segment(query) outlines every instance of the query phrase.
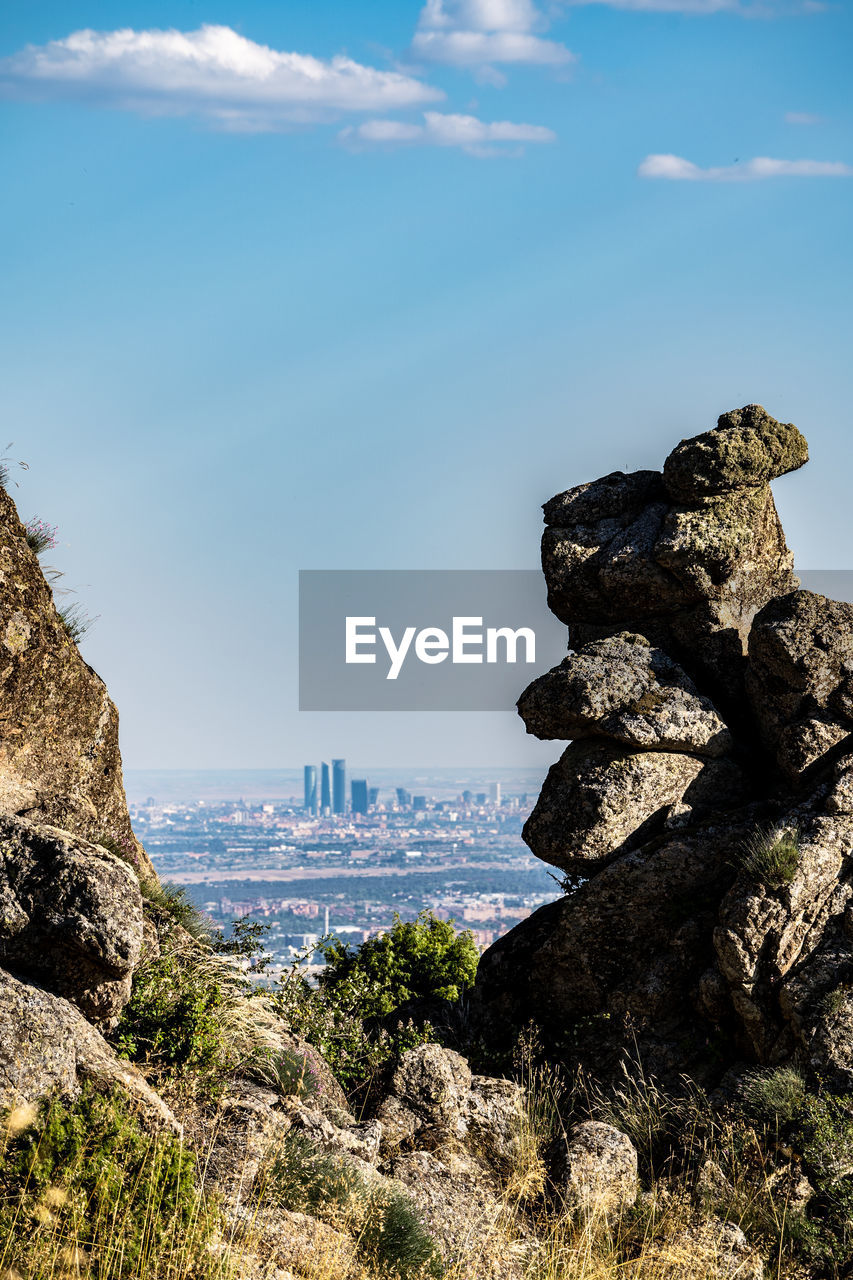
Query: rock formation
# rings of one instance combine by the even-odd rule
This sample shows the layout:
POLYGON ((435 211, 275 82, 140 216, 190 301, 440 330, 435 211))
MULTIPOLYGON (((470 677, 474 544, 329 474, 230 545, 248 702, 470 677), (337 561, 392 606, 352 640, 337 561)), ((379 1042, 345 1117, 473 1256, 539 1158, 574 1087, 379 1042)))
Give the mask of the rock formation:
POLYGON ((637 1054, 651 1071, 673 1077, 686 1071, 706 1080, 740 1058, 769 1065, 803 1057, 846 1089, 853 1087, 853 628, 853 607, 799 589, 768 483, 807 462, 807 444, 795 426, 778 422, 756 404, 722 415, 716 428, 677 445, 659 472, 616 473, 569 490, 546 502, 542 557, 550 607, 569 628, 569 655, 523 693, 517 706, 529 733, 570 742, 549 773, 523 834, 534 854, 566 873, 566 896, 542 908, 495 944, 482 959, 476 989, 477 1009, 493 1033, 535 1020, 555 1044, 580 1054, 599 1076, 637 1054))
POLYGON ((0 814, 16 815, 55 826, 93 842, 119 848, 147 874, 154 874, 144 850, 132 833, 123 786, 116 710, 101 679, 83 660, 56 608, 52 594, 9 495, 0 486, 0 814))

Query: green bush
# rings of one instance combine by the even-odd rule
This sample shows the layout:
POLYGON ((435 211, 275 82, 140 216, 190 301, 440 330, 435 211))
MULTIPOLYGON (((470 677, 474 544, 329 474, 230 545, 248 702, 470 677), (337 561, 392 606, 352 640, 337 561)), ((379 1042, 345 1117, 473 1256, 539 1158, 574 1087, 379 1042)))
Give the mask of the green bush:
POLYGON ((307 1213, 348 1231, 356 1237, 359 1258, 378 1275, 413 1280, 417 1277, 441 1277, 443 1269, 434 1244, 407 1197, 401 1192, 370 1184, 357 1167, 340 1158, 317 1151, 303 1135, 288 1133, 260 1182, 262 1197, 292 1211, 307 1213))
POLYGON ((217 1068, 224 1056, 227 1048, 223 1025, 223 1013, 230 994, 225 976, 210 965, 208 956, 187 947, 164 947, 159 956, 142 963, 134 974, 131 996, 112 1038, 120 1053, 133 1060, 161 1068, 165 1075, 172 1076, 186 1072, 202 1072, 217 1068))
POLYGON ((88 1082, 75 1102, 55 1099, 42 1105, 31 1124, 21 1132, 8 1120, 0 1172, 0 1273, 10 1277, 19 1267, 28 1280, 80 1273, 79 1258, 86 1259, 85 1274, 119 1280, 145 1276, 149 1280, 175 1275, 204 1278, 224 1274, 207 1247, 216 1226, 213 1211, 196 1185, 194 1160, 171 1133, 149 1134, 141 1128, 130 1102, 118 1092, 104 1092, 88 1082))
POLYGON ((310 1054, 296 1050, 282 1050, 277 1052, 260 1054, 252 1066, 253 1075, 276 1088, 282 1095, 308 1099, 316 1098, 322 1091, 322 1082, 317 1068, 310 1054))
POLYGON ((397 914, 389 931, 352 949, 335 939, 320 945, 327 966, 320 976, 319 984, 322 991, 344 1005, 357 1004, 363 1018, 381 1017, 417 1000, 441 1000, 455 1002, 474 982, 479 957, 475 942, 469 931, 457 934, 451 922, 439 920, 430 911, 424 911, 412 922, 403 922, 397 914))
POLYGON ((319 1049, 350 1098, 364 1097, 370 1086, 408 1049, 437 1038, 435 1029, 425 1015, 417 1016, 416 1005, 459 1000, 475 979, 478 957, 476 946, 469 932, 457 934, 452 925, 424 911, 412 923, 396 917, 392 930, 353 949, 334 939, 319 946, 326 963, 315 991, 295 968, 274 994, 276 1007, 295 1032, 319 1049))
POLYGON ((744 1100, 747 1110, 760 1122, 770 1121, 777 1126, 789 1124, 800 1114, 806 1098, 806 1083, 802 1074, 794 1066, 784 1066, 773 1070, 755 1073, 747 1079, 744 1091, 744 1100))

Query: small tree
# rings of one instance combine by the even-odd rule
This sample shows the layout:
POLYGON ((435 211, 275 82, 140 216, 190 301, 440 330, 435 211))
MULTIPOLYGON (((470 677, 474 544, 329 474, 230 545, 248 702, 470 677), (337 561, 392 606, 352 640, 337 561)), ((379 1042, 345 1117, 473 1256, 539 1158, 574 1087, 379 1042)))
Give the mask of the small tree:
POLYGON ((349 948, 337 939, 321 944, 320 950, 328 964, 318 980, 321 990, 338 1004, 357 1005, 362 1019, 381 1018, 415 1001, 435 999, 455 1002, 474 983, 479 956, 471 931, 456 934, 452 923, 438 919, 429 911, 422 911, 414 921, 404 922, 396 914, 392 928, 382 935, 369 939, 356 949, 349 948))

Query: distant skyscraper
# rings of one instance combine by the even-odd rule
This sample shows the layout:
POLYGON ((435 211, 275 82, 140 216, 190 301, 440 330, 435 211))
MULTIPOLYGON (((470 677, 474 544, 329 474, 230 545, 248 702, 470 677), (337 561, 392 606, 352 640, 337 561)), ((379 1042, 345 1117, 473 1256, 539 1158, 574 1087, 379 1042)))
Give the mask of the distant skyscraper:
POLYGON ((315 765, 306 765, 304 768, 304 808, 311 813, 316 814, 317 810, 317 771, 315 765))
POLYGON ((408 808, 411 804, 412 799, 411 794, 408 790, 402 787, 396 787, 396 793, 397 803, 400 808, 408 808))
POLYGON ((368 787, 368 805, 372 808, 378 804, 379 791, 379 787, 368 787))
POLYGON ((412 806, 414 810, 426 810, 426 797, 422 795, 414 795, 412 799, 412 806))
POLYGON ((331 798, 330 772, 328 763, 323 762, 321 768, 321 809, 323 813, 331 812, 332 803, 331 798))
POLYGON ((332 759, 332 809, 335 814, 344 814, 346 807, 346 763, 344 759, 332 759))
POLYGON ((351 808, 353 814, 357 814, 366 815, 368 811, 368 785, 366 780, 362 779, 353 779, 351 782, 351 808))
POLYGON ((490 799, 495 806, 501 806, 501 786, 500 782, 494 782, 490 784, 490 799))

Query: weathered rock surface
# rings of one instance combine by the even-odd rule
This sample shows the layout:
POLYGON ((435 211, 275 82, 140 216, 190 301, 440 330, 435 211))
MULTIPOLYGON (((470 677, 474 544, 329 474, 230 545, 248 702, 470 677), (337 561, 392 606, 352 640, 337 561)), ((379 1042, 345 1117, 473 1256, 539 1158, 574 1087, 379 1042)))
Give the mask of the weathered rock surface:
POLYGON ((34 976, 53 991, 73 1001, 90 1020, 112 1024, 129 998, 133 970, 140 957, 143 939, 143 910, 137 876, 123 860, 105 849, 60 830, 11 817, 0 818, 0 961, 20 973, 34 976))
POLYGON ((616 1219, 634 1204, 638 1191, 638 1158, 636 1149, 626 1135, 610 1125, 596 1121, 586 1121, 575 1125, 566 1137, 560 1139, 553 1155, 553 1175, 556 1187, 567 1210, 602 1219, 616 1219))
POLYGON ((142 1115, 149 1122, 179 1130, 178 1125, 169 1109, 133 1067, 119 1060, 107 1042, 71 1003, 30 983, 24 983, 0 969, 0 1112, 26 1104, 31 1105, 52 1094, 75 1096, 83 1079, 90 1078, 122 1088, 139 1107, 142 1115))
POLYGON ((383 1151, 391 1153, 416 1145, 423 1150, 441 1148, 445 1153, 465 1151, 498 1167, 511 1166, 520 1147, 524 1114, 521 1088, 513 1081, 472 1075, 466 1059, 457 1053, 436 1044, 424 1044, 404 1053, 391 1081, 388 1094, 377 1111, 383 1151))
POLYGON ((724 755, 733 746, 733 738, 712 702, 698 693, 695 685, 679 665, 643 637, 627 632, 588 644, 531 684, 523 693, 517 706, 528 732, 541 739, 575 739, 600 737, 641 749, 685 752, 712 757, 724 755))
POLYGON ((777 763, 787 777, 794 780, 853 731, 853 605, 834 601, 807 591, 798 591, 771 602, 756 617, 750 636, 747 687, 751 708, 766 747, 775 752, 777 763))
POLYGON ((675 500, 690 500, 746 487, 763 485, 788 472, 798 469, 808 461, 807 441, 793 424, 776 422, 759 404, 722 414, 715 429, 680 442, 664 462, 663 478, 666 489, 675 500))
POLYGON ((660 751, 632 751, 603 743, 573 742, 548 773, 538 801, 523 830, 524 839, 534 853, 544 861, 570 872, 601 864, 633 848, 661 830, 675 805, 698 810, 730 807, 743 796, 739 771, 728 761, 704 761, 695 755, 660 751))
POLYGON ((618 631, 639 632, 729 699, 738 699, 742 689, 743 661, 751 619, 764 604, 795 586, 792 564, 767 480, 806 461, 805 443, 795 429, 776 423, 758 405, 722 417, 718 429, 681 444, 668 461, 668 474, 645 471, 628 475, 618 472, 559 494, 544 505, 546 527, 542 542, 542 561, 551 609, 569 628, 574 647, 618 631))
POLYGON ((662 472, 615 473, 571 489, 546 503, 542 561, 552 610, 568 625, 571 650, 564 662, 528 687, 518 704, 529 733, 572 742, 549 772, 523 835, 537 857, 568 872, 573 892, 538 911, 488 949, 480 964, 474 1007, 493 1033, 534 1020, 555 1043, 571 1044, 593 1074, 605 1077, 630 1055, 662 1075, 707 1071, 714 1041, 720 1073, 742 1058, 769 1065, 802 1059, 849 1090, 853 1082, 853 830, 853 606, 798 590, 768 482, 807 461, 807 445, 798 430, 752 405, 722 416, 716 429, 678 444, 662 472), (785 834, 787 851, 777 849, 775 835, 785 834))
POLYGON ((153 868, 132 832, 123 788, 117 714, 102 681, 84 661, 57 613, 52 592, 30 547, 10 496, 0 488, 0 747, 0 806, 3 812, 53 825, 96 842, 106 838, 122 848, 143 874, 153 875, 153 868))

